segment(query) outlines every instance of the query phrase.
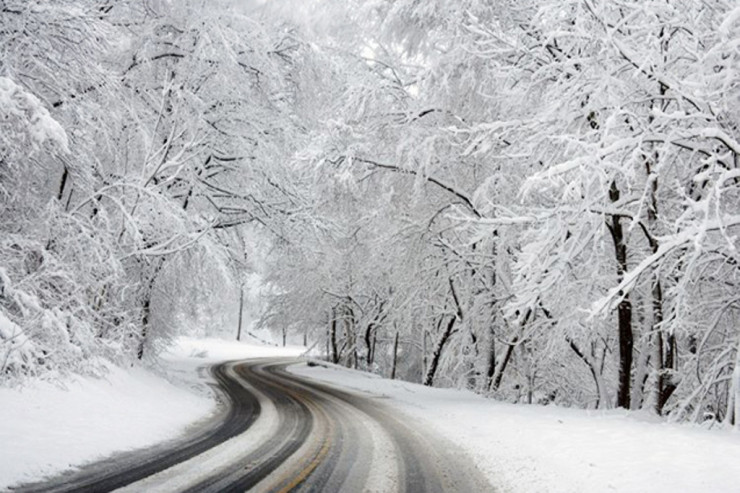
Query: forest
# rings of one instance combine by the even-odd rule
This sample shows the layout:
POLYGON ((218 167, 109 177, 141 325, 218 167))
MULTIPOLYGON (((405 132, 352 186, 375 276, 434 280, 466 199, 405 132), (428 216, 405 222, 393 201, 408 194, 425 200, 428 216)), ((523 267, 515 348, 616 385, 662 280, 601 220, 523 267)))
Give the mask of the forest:
POLYGON ((52 379, 69 372, 96 374, 104 360, 124 365, 151 360, 176 335, 243 302, 246 279, 257 272, 262 282, 259 325, 318 349, 333 363, 432 386, 466 388, 502 401, 595 409, 620 408, 648 411, 678 421, 714 421, 740 427, 740 9, 733 0, 350 0, 241 2, 237 0, 0 0, 0 385, 14 386, 28 379, 52 379))

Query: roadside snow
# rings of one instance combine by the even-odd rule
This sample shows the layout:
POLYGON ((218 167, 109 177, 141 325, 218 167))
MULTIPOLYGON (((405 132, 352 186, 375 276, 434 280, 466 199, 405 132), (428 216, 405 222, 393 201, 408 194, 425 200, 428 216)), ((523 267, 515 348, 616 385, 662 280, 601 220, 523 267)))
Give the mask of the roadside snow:
POLYGON ((410 383, 383 379, 374 375, 333 367, 309 367, 303 364, 290 367, 291 372, 377 397, 415 419, 419 419, 466 450, 479 468, 499 491, 529 493, 658 492, 738 492, 740 487, 740 434, 728 431, 703 429, 696 426, 668 424, 644 415, 622 411, 596 412, 560 408, 503 404, 465 391, 430 388, 410 383))
POLYGON ((204 339, 181 337, 175 343, 164 358, 170 361, 180 359, 198 358, 203 362, 214 362, 243 359, 271 357, 296 357, 303 354, 307 349, 300 346, 288 346, 284 347, 245 343, 208 338, 204 339))
POLYGON ((152 373, 139 368, 126 370, 111 366, 106 377, 102 379, 77 377, 65 383, 65 388, 46 383, 36 383, 22 389, 0 389, 0 444, 0 488, 22 481, 37 480, 75 465, 102 457, 114 451, 147 446, 176 436, 188 425, 214 411, 215 403, 205 395, 196 395, 172 384, 152 373))
POLYGON ((181 338, 161 359, 161 368, 155 372, 140 368, 126 369, 110 366, 106 378, 75 377, 63 382, 63 386, 40 382, 30 384, 20 389, 0 388, 0 490, 21 482, 36 481, 78 465, 106 457, 116 452, 150 446, 178 436, 190 425, 211 415, 216 409, 215 401, 204 383, 210 381, 208 374, 198 368, 220 361, 271 356, 291 356, 300 354, 301 348, 278 348, 236 343, 212 339, 200 340, 181 338))
MULTIPOLYGON (((736 492, 740 483, 740 433, 664 423, 644 415, 619 411, 593 412, 560 408, 501 404, 464 391, 429 388, 405 382, 386 380, 370 374, 332 367, 308 367, 304 364, 291 367, 293 372, 379 398, 463 447, 499 492, 577 493, 582 492, 736 492)), ((121 451, 152 445, 181 434, 187 426, 210 415, 216 407, 205 383, 210 379, 200 368, 219 361, 248 358, 298 356, 303 348, 277 348, 215 340, 182 339, 161 360, 162 367, 157 373, 138 368, 126 370, 110 366, 106 379, 76 377, 66 382, 64 388, 41 382, 20 389, 0 389, 0 490, 19 482, 37 480, 47 475, 121 451)))

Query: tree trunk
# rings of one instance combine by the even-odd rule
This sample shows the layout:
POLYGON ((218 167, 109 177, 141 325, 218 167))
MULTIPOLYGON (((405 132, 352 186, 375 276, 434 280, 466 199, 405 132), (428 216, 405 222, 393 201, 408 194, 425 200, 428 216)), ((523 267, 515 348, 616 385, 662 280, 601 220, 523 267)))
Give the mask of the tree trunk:
MULTIPOLYGON (((617 308, 618 328, 619 354, 617 406, 629 410, 631 402, 631 375, 633 355, 632 307, 629 293, 620 293, 623 297, 617 308)), ((620 216, 612 215, 609 227, 615 248, 615 255, 617 263, 617 283, 621 282, 627 270, 627 252, 626 241, 620 216)), ((609 197, 612 202, 617 202, 620 197, 620 193, 614 180, 610 185, 609 197)))
POLYGON ((142 321, 142 325, 140 335, 140 340, 138 345, 137 356, 137 360, 142 360, 144 355, 145 350, 145 346, 148 335, 148 331, 150 319, 151 301, 151 291, 148 291, 146 295, 145 299, 143 303, 142 314, 143 312, 142 321))
POLYGON ((375 355, 376 357, 377 336, 377 330, 373 332, 372 345, 372 352, 371 350, 372 357, 370 363, 372 365, 374 361, 375 355))
POLYGON ((355 332, 355 326, 356 324, 353 310, 348 307, 344 307, 344 326, 345 336, 349 350, 347 357, 346 366, 355 369, 359 368, 358 367, 357 334, 355 332))
POLYGON ((446 344, 453 332, 455 324, 458 320, 463 321, 463 313, 454 285, 452 278, 449 279, 450 292, 456 307, 456 314, 450 318, 434 349, 431 359, 424 378, 423 384, 427 386, 432 386, 442 353, 446 344))
MULTIPOLYGON (((658 393, 656 405, 656 411, 659 415, 663 414, 665 406, 676 389, 673 372, 675 369, 675 338, 672 334, 668 334, 667 341, 662 329, 655 324, 654 329, 657 334, 657 353, 659 369, 658 380, 658 393)), ((663 322, 662 302, 662 288, 660 282, 656 280, 653 289, 654 315, 660 324, 663 322)))
POLYGON ((399 334, 397 330, 394 337, 393 352, 392 366, 390 378, 394 380, 396 376, 397 362, 398 346, 399 338, 399 334))
POLYGON ((63 169, 63 172, 61 177, 60 184, 58 192, 57 199, 60 203, 62 201, 67 182, 68 181, 69 171, 66 164, 63 169))
POLYGON ((572 339, 566 338, 567 341, 570 347, 578 357, 582 361, 587 365, 592 376, 596 388, 597 396, 596 409, 599 409, 606 405, 607 407, 609 404, 608 395, 601 376, 594 362, 583 352, 579 348, 572 339))
POLYGON ((243 315, 244 293, 243 286, 240 286, 240 302, 239 307, 238 324, 237 341, 240 341, 241 339, 243 315))
MULTIPOLYGON (((663 293, 659 273, 656 271, 651 292, 652 300, 653 323, 652 331, 657 334, 657 359, 658 371, 656 409, 657 414, 662 415, 666 404, 676 388, 673 372, 675 361, 674 355, 675 339, 672 334, 668 334, 668 341, 664 340, 662 324, 664 320, 663 305, 663 293)), ((650 200, 647 212, 648 222, 650 230, 647 234, 653 255, 658 252, 659 246, 655 230, 658 217, 658 189, 659 185, 658 176, 653 174, 654 165, 659 159, 659 151, 655 150, 652 157, 645 162, 646 172, 650 186, 650 200)), ((659 106, 661 111, 665 111, 670 103, 664 99, 667 89, 663 83, 659 83, 659 91, 661 98, 653 101, 653 106, 659 106)), ((661 51, 666 61, 665 51, 667 47, 664 41, 661 45, 661 51)), ((664 39, 664 28, 660 29, 660 39, 664 39)), ((654 118, 651 114, 648 121, 652 124, 654 118)))
POLYGON ((457 317, 452 316, 448 322, 436 345, 433 352, 423 381, 423 385, 428 386, 432 386, 442 352, 453 330, 457 317))
POLYGON ((142 305, 142 323, 139 342, 137 352, 137 359, 142 360, 144 355, 146 342, 149 335, 149 328, 151 317, 151 304, 153 292, 153 289, 157 275, 161 267, 163 262, 160 261, 149 280, 147 286, 142 305))
POLYGON ((730 397, 728 400, 728 407, 729 423, 739 430, 740 430, 740 340, 739 338, 736 350, 735 366, 732 375, 732 381, 730 389, 730 397))
POLYGON ((337 348, 336 331, 337 320, 336 319, 336 310, 334 307, 332 310, 332 318, 330 324, 330 336, 331 354, 331 358, 332 363, 337 364, 339 363, 339 356, 337 348))
POLYGON ((372 364, 374 356, 373 353, 373 345, 372 340, 373 334, 374 322, 371 322, 367 327, 364 334, 364 341, 366 346, 367 356, 366 361, 368 370, 372 364))
POLYGON ((426 329, 422 325, 421 332, 422 337, 421 344, 421 366, 419 374, 424 376, 427 366, 428 366, 427 345, 428 334, 426 329))
POLYGON ((496 370, 491 389, 494 392, 498 390, 500 386, 504 372, 509 362, 514 349, 519 341, 518 337, 515 337, 508 345, 503 358, 499 366, 496 370))
POLYGON ((492 390, 494 378, 496 371, 496 353, 495 334, 492 326, 490 329, 490 338, 488 359, 487 366, 487 388, 489 391, 492 390))
POLYGON ((524 330, 533 313, 533 309, 528 309, 526 314, 520 325, 519 335, 515 336, 511 342, 509 342, 503 358, 498 368, 495 369, 490 390, 494 392, 498 390, 500 386, 504 372, 510 361, 514 349, 520 341, 520 335, 524 335, 524 330))

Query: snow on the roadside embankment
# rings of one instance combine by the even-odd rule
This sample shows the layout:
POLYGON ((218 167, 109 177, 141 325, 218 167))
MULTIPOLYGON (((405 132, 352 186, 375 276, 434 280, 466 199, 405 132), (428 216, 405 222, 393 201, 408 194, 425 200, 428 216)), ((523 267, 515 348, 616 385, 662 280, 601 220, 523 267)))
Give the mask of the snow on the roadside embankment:
POLYGON ((126 369, 110 366, 104 378, 72 376, 61 384, 33 382, 20 389, 0 388, 0 490, 21 482, 33 482, 76 466, 109 456, 116 452, 151 446, 183 434, 188 426, 211 415, 216 409, 216 402, 204 382, 210 381, 209 376, 198 368, 222 361, 270 356, 292 356, 300 353, 302 349, 267 347, 211 339, 203 340, 182 338, 161 358, 159 374, 140 368, 126 369))
POLYGON ((125 370, 111 366, 105 378, 76 377, 64 383, 65 389, 49 383, 32 383, 21 389, 0 389, 0 469, 0 488, 22 481, 37 480, 75 465, 105 456, 113 451, 147 446, 177 436, 188 424, 213 412, 216 404, 206 395, 198 395, 170 383, 160 377, 142 369, 125 370))
POLYGON ((294 373, 383 398, 383 402, 426 424, 467 451, 498 491, 507 492, 595 493, 600 492, 702 492, 727 493, 740 491, 740 434, 721 430, 706 430, 696 426, 669 424, 637 414, 622 411, 596 412, 560 408, 504 404, 464 391, 430 388, 405 382, 386 380, 373 375, 332 367, 310 367, 300 365, 289 368, 294 373))

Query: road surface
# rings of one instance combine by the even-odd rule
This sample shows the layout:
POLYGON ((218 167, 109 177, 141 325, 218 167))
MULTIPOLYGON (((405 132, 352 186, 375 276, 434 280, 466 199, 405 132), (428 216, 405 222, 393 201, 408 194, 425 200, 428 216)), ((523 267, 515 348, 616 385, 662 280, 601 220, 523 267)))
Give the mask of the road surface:
POLYGON ((213 367, 211 371, 225 402, 222 412, 181 439, 146 450, 122 454, 43 483, 29 484, 13 490, 19 492, 100 492, 118 490, 124 492, 277 492, 300 491, 343 492, 490 492, 490 486, 457 447, 387 406, 378 398, 364 397, 288 373, 285 368, 296 361, 281 358, 226 363, 213 367))

